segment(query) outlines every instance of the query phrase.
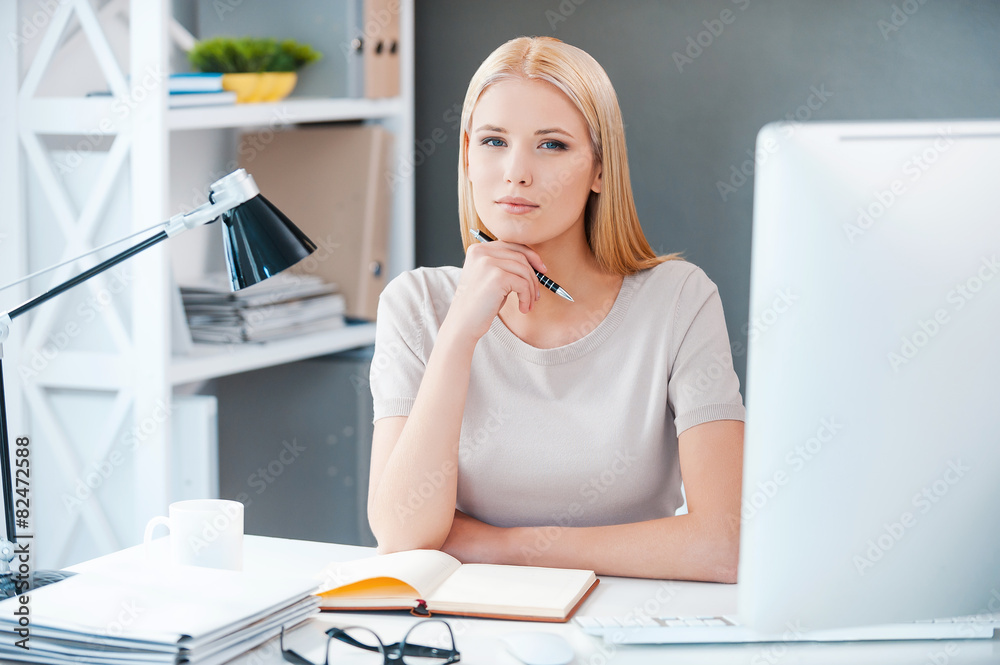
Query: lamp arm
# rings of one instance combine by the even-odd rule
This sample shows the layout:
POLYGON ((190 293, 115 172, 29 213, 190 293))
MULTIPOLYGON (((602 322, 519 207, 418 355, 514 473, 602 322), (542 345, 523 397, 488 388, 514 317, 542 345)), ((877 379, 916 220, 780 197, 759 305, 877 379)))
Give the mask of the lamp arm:
POLYGON ((112 267, 138 253, 168 238, 166 231, 161 232, 133 246, 52 288, 47 291, 32 298, 7 312, 0 313, 0 343, 4 342, 9 332, 9 326, 3 324, 14 319, 71 288, 112 267))
MULTIPOLYGON (((210 201, 189 212, 176 215, 166 222, 164 230, 148 238, 37 296, 6 312, 0 312, 0 345, 8 338, 12 320, 73 287, 164 240, 177 235, 185 231, 210 222, 259 193, 251 178, 245 177, 228 186, 220 187, 210 193, 210 201)), ((232 174, 212 186, 224 183, 237 174, 232 174)), ((0 358, 2 358, 2 345, 0 347, 0 358)))

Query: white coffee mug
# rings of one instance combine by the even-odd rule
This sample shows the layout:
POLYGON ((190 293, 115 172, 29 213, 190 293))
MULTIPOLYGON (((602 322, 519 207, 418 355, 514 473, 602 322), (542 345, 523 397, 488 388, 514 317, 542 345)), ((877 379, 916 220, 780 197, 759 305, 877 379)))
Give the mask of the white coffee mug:
POLYGON ((170 557, 173 564, 180 565, 189 565, 236 570, 242 570, 244 505, 237 501, 216 499, 175 501, 169 505, 169 517, 157 516, 148 522, 144 535, 144 544, 148 558, 150 545, 155 527, 165 525, 170 531, 170 557))

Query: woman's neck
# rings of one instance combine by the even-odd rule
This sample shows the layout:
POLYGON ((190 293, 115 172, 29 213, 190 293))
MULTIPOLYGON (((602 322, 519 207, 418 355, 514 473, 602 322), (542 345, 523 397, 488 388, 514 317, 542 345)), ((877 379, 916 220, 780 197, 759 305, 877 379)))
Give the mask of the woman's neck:
POLYGON ((539 254, 547 269, 545 274, 565 289, 574 298, 573 302, 567 301, 539 284, 541 298, 534 303, 533 310, 525 314, 520 312, 516 293, 511 293, 500 311, 501 319, 513 333, 529 344, 541 348, 551 348, 571 343, 586 335, 603 320, 615 302, 622 283, 622 276, 603 271, 582 233, 578 235, 564 235, 531 247, 539 254))

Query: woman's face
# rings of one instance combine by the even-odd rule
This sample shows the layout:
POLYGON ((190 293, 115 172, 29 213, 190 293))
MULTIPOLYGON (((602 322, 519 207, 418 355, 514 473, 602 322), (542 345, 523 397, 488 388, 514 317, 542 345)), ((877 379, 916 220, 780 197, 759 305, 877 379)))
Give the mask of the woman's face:
POLYGON ((591 191, 601 191, 600 164, 595 165, 586 120, 563 92, 549 82, 517 79, 501 81, 490 86, 482 93, 472 115, 468 152, 468 172, 477 213, 493 235, 505 241, 533 245, 558 237, 583 223, 585 205, 591 191))

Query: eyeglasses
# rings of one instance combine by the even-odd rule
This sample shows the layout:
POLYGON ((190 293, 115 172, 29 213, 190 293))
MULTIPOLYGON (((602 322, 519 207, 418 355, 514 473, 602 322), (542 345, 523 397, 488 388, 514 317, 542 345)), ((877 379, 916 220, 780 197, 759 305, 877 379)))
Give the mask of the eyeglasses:
MULTIPOLYGON (((334 627, 325 631, 328 637, 323 665, 355 664, 360 665, 445 665, 460 661, 460 654, 455 645, 453 632, 449 624, 441 619, 425 619, 414 624, 400 642, 386 645, 372 630, 360 626, 334 627)), ((291 649, 285 649, 283 642, 284 630, 282 626, 280 640, 280 648, 284 660, 299 665, 317 665, 291 649)))

